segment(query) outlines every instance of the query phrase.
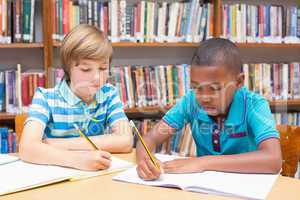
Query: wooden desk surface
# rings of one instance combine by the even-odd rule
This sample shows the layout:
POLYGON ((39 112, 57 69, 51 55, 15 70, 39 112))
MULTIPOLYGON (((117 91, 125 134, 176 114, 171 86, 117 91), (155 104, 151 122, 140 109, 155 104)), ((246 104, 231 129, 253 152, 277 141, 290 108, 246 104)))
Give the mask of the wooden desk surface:
MULTIPOLYGON (((186 200, 200 199, 207 200, 232 200, 235 198, 228 198, 220 196, 209 195, 198 193, 186 192, 181 190, 132 184, 114 181, 112 181, 112 177, 117 173, 110 174, 73 182, 67 182, 59 183, 30 190, 16 193, 0 197, 1 200, 51 200, 55 199, 70 200, 68 199, 77 200, 81 200, 118 199, 143 200, 152 200, 156 199, 177 200, 175 199, 186 200)), ((283 200, 282 199, 294 200, 300 200, 300 180, 280 176, 274 186, 267 199, 283 200)), ((134 153, 129 154, 117 155, 119 157, 133 162, 135 159, 134 153)))

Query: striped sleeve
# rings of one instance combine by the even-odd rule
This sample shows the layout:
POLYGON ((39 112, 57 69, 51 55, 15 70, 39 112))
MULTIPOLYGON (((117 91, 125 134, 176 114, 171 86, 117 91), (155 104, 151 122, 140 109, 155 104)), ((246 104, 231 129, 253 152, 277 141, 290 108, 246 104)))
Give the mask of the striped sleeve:
POLYGON ((128 120, 123 108, 123 105, 119 97, 117 89, 114 87, 113 86, 110 92, 110 96, 108 98, 107 118, 108 125, 111 126, 116 122, 120 120, 128 120))
POLYGON ((28 117, 26 121, 25 120, 25 124, 30 121, 37 121, 43 125, 45 128, 50 118, 50 108, 45 97, 41 88, 37 88, 35 92, 34 96, 32 100, 32 104, 30 105, 28 113, 28 117))

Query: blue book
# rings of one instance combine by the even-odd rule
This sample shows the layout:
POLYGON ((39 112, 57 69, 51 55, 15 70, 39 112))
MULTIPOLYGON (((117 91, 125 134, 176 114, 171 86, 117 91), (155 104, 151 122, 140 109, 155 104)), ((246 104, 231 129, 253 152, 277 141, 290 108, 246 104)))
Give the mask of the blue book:
POLYGON ((264 36, 270 36, 270 24, 271 26, 270 19, 270 11, 271 7, 270 5, 266 5, 265 8, 265 23, 264 36))
POLYGON ((0 128, 1 142, 1 153, 8 153, 8 128, 0 128))
POLYGON ((296 37, 297 37, 297 7, 292 7, 291 10, 291 36, 296 37))
POLYGON ((5 79, 4 72, 0 72, 0 112, 3 112, 4 110, 4 106, 5 98, 4 100, 5 96, 5 81, 4 81, 5 79))

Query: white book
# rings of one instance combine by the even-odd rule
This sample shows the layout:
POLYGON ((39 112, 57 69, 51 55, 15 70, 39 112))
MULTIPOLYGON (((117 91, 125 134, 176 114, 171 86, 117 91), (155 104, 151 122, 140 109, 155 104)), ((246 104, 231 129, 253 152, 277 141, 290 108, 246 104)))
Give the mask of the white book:
POLYGON ((244 80, 244 84, 247 89, 249 89, 249 65, 247 64, 243 64, 243 71, 245 79, 244 80))
MULTIPOLYGON (((278 177, 278 174, 254 174, 232 173, 209 171, 198 173, 174 174, 162 174, 160 179, 152 181, 145 181, 138 177, 135 166, 119 174, 112 179, 114 180, 145 185, 154 186, 168 187, 173 188, 177 188, 188 191, 195 192, 206 193, 216 195, 220 195, 225 196, 242 198, 247 199, 265 199, 271 190, 273 185, 278 177)), ((162 161, 166 161, 171 160, 178 158, 183 158, 176 156, 172 155, 168 155, 156 154, 156 158, 162 161)))
POLYGON ((111 0, 111 12, 110 16, 111 22, 110 20, 111 24, 111 41, 113 42, 117 42, 119 41, 118 32, 119 28, 118 30, 118 0, 111 0))
POLYGON ((144 42, 145 34, 144 30, 145 24, 145 1, 141 1, 140 4, 141 4, 140 19, 140 33, 138 37, 138 39, 140 42, 144 42))
POLYGON ((20 160, 14 160, 17 158, 13 158, 7 157, 3 159, 9 163, 0 165, 0 175, 1 179, 0 184, 0 196, 3 195, 33 188, 54 183, 69 180, 71 181, 76 180, 83 179, 106 174, 127 169, 133 164, 123 160, 112 156, 111 166, 107 170, 92 171, 83 171, 64 167, 49 165, 42 165, 27 163, 20 160))
POLYGON ((288 64, 283 64, 282 67, 282 77, 281 82, 282 80, 281 84, 282 88, 281 92, 283 100, 284 99, 288 99, 289 95, 288 93, 288 89, 289 83, 288 85, 289 80, 288 75, 289 77, 289 72, 288 68, 289 68, 288 64))
POLYGON ((31 8, 30 23, 30 29, 29 42, 32 43, 33 41, 34 31, 34 27, 35 11, 35 0, 31 0, 31 8))

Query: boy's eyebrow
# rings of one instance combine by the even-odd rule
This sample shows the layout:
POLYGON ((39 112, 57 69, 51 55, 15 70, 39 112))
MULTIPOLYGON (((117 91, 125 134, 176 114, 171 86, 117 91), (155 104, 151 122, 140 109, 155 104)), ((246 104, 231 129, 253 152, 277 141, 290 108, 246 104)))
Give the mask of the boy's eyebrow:
POLYGON ((195 81, 191 81, 192 84, 195 84, 203 86, 208 85, 221 85, 221 83, 217 82, 205 82, 207 83, 203 82, 205 83, 200 83, 195 81))

